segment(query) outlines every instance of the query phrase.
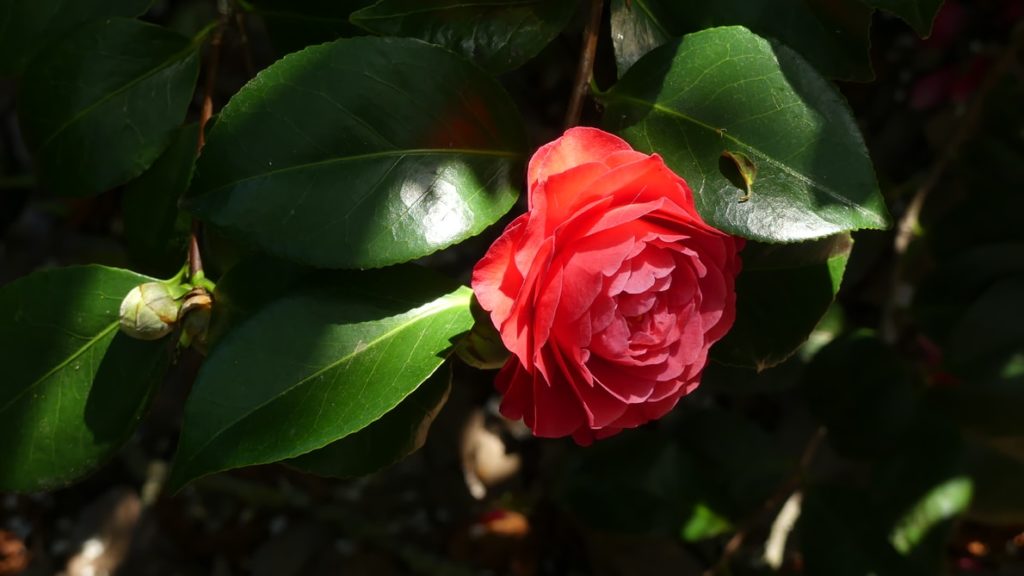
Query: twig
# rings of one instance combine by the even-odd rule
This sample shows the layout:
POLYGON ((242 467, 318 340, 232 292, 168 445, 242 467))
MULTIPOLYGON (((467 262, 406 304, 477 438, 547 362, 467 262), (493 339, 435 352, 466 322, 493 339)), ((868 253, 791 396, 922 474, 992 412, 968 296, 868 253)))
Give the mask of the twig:
MULTIPOLYGON (((220 56, 224 33, 230 17, 229 11, 221 11, 220 19, 211 37, 205 72, 205 80, 199 121, 197 147, 197 153, 201 151, 205 144, 205 128, 213 114, 213 98, 219 66, 220 56)), ((201 223, 196 218, 192 219, 188 244, 188 265, 190 282, 203 275, 203 267, 198 238, 201 232, 201 223)))
POLYGON ((795 471, 765 502, 759 509, 741 523, 737 530, 727 542, 719 559, 713 566, 704 572, 702 576, 712 576, 723 573, 732 559, 742 546, 748 534, 757 524, 763 515, 774 510, 796 490, 800 487, 807 470, 812 462, 826 435, 825 427, 819 427, 808 441, 804 449, 795 471))
POLYGON ((235 11, 234 9, 235 25, 239 33, 239 43, 243 58, 243 62, 247 76, 250 78, 254 76, 256 72, 252 50, 247 31, 246 22, 246 14, 239 7, 237 0, 234 3, 235 11))
POLYGON ((600 27, 604 4, 603 0, 591 0, 589 16, 583 35, 583 43, 575 80, 565 120, 565 128, 567 129, 577 125, 580 120, 583 102, 588 92, 590 81, 592 76, 600 27))
POLYGON ((918 188, 896 226, 893 248, 895 262, 893 268, 891 289, 884 307, 881 329, 884 339, 891 344, 897 342, 901 335, 901 322, 899 318, 911 302, 913 286, 906 280, 907 263, 906 254, 920 222, 920 217, 925 203, 934 188, 938 186, 949 167, 958 156, 963 146, 976 131, 982 115, 987 98, 999 81, 1016 64, 1017 54, 1024 44, 1024 24, 1018 24, 1012 33, 1009 43, 1001 56, 988 73, 955 131, 923 182, 918 188))

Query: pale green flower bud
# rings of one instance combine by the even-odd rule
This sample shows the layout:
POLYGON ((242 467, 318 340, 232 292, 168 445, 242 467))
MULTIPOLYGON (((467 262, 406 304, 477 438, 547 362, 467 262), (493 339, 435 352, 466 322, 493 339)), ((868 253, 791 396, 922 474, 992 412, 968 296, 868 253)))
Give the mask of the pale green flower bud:
POLYGON ((133 338, 144 340, 155 340, 163 337, 172 332, 179 315, 180 303, 175 297, 173 288, 161 283, 154 282, 140 285, 132 289, 122 301, 120 309, 120 330, 133 338))

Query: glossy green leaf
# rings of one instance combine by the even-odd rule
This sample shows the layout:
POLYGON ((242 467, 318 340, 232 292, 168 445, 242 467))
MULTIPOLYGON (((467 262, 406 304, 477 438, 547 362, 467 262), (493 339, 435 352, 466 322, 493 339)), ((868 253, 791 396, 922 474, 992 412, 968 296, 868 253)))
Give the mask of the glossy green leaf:
POLYGON ((737 280, 737 316, 733 328, 711 351, 715 359, 728 364, 751 367, 762 370, 780 363, 793 354, 809 337, 832 303, 839 289, 853 242, 847 233, 824 239, 789 245, 748 243, 742 252, 743 270, 737 280))
POLYGON ((842 96, 793 51, 771 43, 738 26, 701 31, 658 49, 641 59, 603 98, 606 104, 604 125, 623 136, 637 149, 661 154, 671 168, 685 178, 694 190, 698 209, 710 224, 739 236, 767 242, 795 242, 863 228, 885 228, 889 220, 863 140, 842 96), (720 163, 723 150, 743 153, 758 166, 757 182, 748 202, 740 202, 746 192, 724 175, 720 163))
POLYGON ((873 334, 868 332, 858 332, 835 340, 816 355, 804 374, 803 385, 812 412, 829 430, 828 440, 843 455, 850 458, 874 458, 890 454, 908 431, 918 402, 911 373, 899 357, 873 334))
POLYGON ((862 0, 870 6, 885 10, 898 16, 910 24, 919 35, 923 37, 930 35, 933 22, 944 0, 862 0))
POLYGON ((349 17, 353 12, 373 4, 376 0, 251 0, 247 2, 242 3, 253 13, 259 15, 266 23, 271 41, 279 54, 287 54, 309 46, 341 38, 363 34, 364 31, 350 22, 349 17))
POLYGON ((40 271, 0 288, 0 360, 5 370, 0 385, 0 491, 35 491, 57 487, 82 477, 101 465, 128 439, 144 413, 150 394, 161 381, 174 345, 167 340, 146 342, 132 339, 118 332, 120 300, 136 285, 153 280, 129 271, 95 266, 86 266, 40 271))
POLYGON ((325 447, 288 461, 289 465, 304 471, 323 476, 345 478, 365 475, 379 470, 397 462, 422 447, 426 440, 431 425, 446 401, 451 388, 451 368, 442 367, 392 410, 368 426, 325 447))
POLYGON ((17 74, 22 70, 36 51, 60 39, 88 21, 112 17, 132 17, 140 15, 147 10, 153 0, 4 0, 0 10, 0 76, 17 74))
POLYGON ((348 274, 345 280, 299 291, 269 304, 226 335, 206 360, 186 404, 183 430, 170 481, 174 488, 203 475, 236 467, 280 461, 320 449, 368 426, 396 407, 441 365, 455 337, 472 327, 469 288, 453 288, 449 282, 412 266, 380 270, 348 274))
POLYGON ((480 70, 443 48, 408 39, 357 38, 311 47, 276 62, 236 94, 221 113, 200 158, 186 208, 235 237, 283 258, 323 267, 350 268, 376 267, 415 259, 458 242, 483 230, 507 211, 516 200, 525 146, 522 123, 507 93, 480 70))
POLYGON ((165 29, 134 20, 113 19, 90 24, 38 54, 24 77, 20 95, 19 118, 34 155, 35 167, 41 183, 55 194, 78 196, 100 193, 137 177, 156 160, 170 142, 183 119, 191 101, 198 72, 198 44, 165 29))
POLYGON ((776 0, 772 2, 750 2, 746 0, 611 0, 611 33, 620 77, 638 60, 652 50, 682 35, 717 26, 742 25, 762 36, 776 39, 798 52, 824 75, 840 79, 868 81, 874 78, 869 55, 871 11, 858 0, 776 0))
POLYGON ((500 73, 517 68, 533 57, 562 31, 578 6, 576 0, 382 0, 351 15, 351 22, 372 32, 385 35, 413 37, 444 46, 465 56, 493 73, 500 73))
POLYGON ((190 218, 178 209, 178 202, 187 188, 192 175, 197 152, 198 124, 191 124, 180 129, 175 135, 171 143, 161 156, 142 176, 134 180, 126 186, 122 198, 124 233, 129 255, 136 264, 146 271, 169 277, 180 268, 185 261, 190 218))

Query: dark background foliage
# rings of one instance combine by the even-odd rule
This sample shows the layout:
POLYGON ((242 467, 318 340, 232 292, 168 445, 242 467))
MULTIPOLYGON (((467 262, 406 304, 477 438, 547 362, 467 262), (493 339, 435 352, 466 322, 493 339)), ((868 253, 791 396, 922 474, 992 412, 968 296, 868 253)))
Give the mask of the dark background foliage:
MULTIPOLYGON (((878 2, 865 4, 922 11, 904 21, 887 12, 839 17, 845 23, 871 19, 870 38, 852 37, 806 57, 825 74, 837 80, 861 130, 895 226, 890 231, 859 231, 819 243, 799 245, 804 255, 775 268, 772 247, 752 246, 741 285, 741 321, 706 371, 702 387, 663 420, 583 449, 564 441, 539 441, 497 416, 492 374, 453 361, 420 387, 403 410, 430 414, 444 395, 450 369, 452 387, 423 449, 380 472, 352 480, 323 479, 298 470, 316 470, 325 460, 256 466, 199 479, 174 495, 161 490, 178 442, 184 403, 201 361, 190 349, 173 364, 140 428, 110 462, 76 485, 45 492, 3 496, 0 511, 0 575, 13 574, 237 574, 386 574, 643 575, 647 574, 1024 575, 1024 229, 1019 222, 1024 179, 1024 3, 1019 0, 946 0, 924 40, 934 2, 878 2), (836 302, 792 278, 820 279, 830 288, 830 264, 850 257, 836 302), (751 331, 778 335, 768 348, 751 331), (804 339, 805 327, 815 329, 792 357, 785 354, 804 339), (826 314, 800 307, 817 300, 826 314)), ((166 134, 162 153, 139 146, 130 177, 85 158, 55 160, 61 168, 36 181, 32 152, 49 128, 18 122, 15 111, 47 97, 0 78, 0 285, 44 268, 97 262, 167 278, 180 267, 189 223, 175 209, 182 163, 190 163, 203 101, 198 89, 183 119, 148 128, 166 134), (93 197, 69 198, 56 195, 84 173, 125 182, 140 173, 142 177, 93 197), (138 213, 154 214, 151 226, 139 226, 138 213)), ((536 33, 554 38, 538 53, 472 52, 510 94, 521 114, 530 151, 560 134, 587 14, 550 4, 536 33)), ((305 15, 291 2, 265 0, 239 14, 247 35, 228 27, 211 96, 219 109, 252 75, 284 54, 317 42, 366 32, 350 24, 347 15, 372 3, 304 1, 305 15)), ((717 24, 742 24, 800 49, 822 33, 778 26, 776 16, 730 2, 702 10, 648 4, 667 39, 717 24)), ((152 5, 142 19, 192 37, 218 16, 213 1, 169 0, 152 5)), ((615 49, 613 24, 629 1, 615 0, 606 5, 594 75, 597 88, 608 89, 632 62, 615 49)), ((423 262, 465 282, 473 264, 500 230, 500 224, 423 262)), ((278 263, 258 295, 236 290, 224 279, 225 306, 241 316, 294 280, 288 265, 278 263)), ((330 445, 344 456, 400 453, 409 435, 383 429, 357 443, 330 445)), ((210 231, 203 246, 208 275, 217 279, 243 256, 237 244, 210 231)), ((0 49, 27 51, 5 65, 22 67, 46 38, 23 38, 8 29, 0 40, 0 49)), ((381 19, 371 10, 352 20, 381 34, 414 35, 408 22, 381 19)), ((585 102, 581 124, 602 126, 615 95, 585 102)), ((175 74, 197 74, 202 87, 211 75, 201 56, 183 56, 175 74)), ((802 10, 828 2, 787 2, 799 27, 802 10)), ((181 47, 168 39, 159 60, 174 59, 181 47)), ((67 31, 89 18, 69 13, 67 31)), ((140 11, 130 2, 120 2, 125 17, 140 11)), ((75 55, 42 55, 59 64, 75 55)), ((61 73, 30 68, 25 75, 61 73)))

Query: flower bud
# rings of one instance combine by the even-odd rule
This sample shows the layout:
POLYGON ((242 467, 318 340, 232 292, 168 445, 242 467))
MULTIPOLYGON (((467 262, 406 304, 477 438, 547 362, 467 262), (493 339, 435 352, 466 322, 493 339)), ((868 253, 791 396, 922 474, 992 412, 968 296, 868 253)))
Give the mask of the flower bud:
POLYGON ((124 298, 120 307, 120 330, 131 337, 143 340, 155 340, 167 335, 172 331, 179 315, 180 303, 176 300, 173 288, 159 282, 152 282, 136 286, 124 298))

